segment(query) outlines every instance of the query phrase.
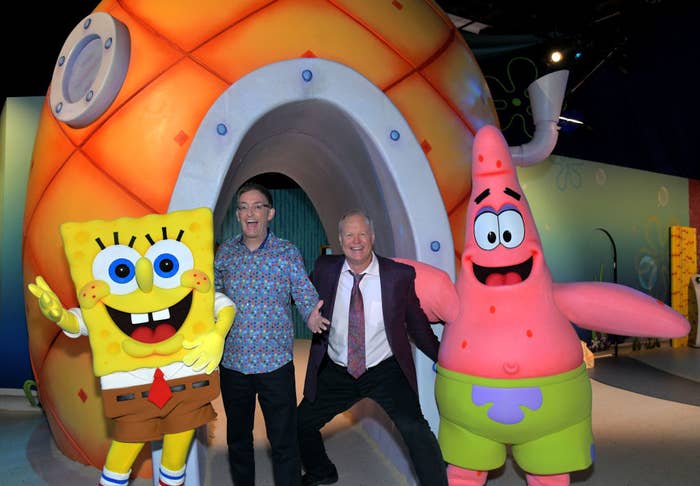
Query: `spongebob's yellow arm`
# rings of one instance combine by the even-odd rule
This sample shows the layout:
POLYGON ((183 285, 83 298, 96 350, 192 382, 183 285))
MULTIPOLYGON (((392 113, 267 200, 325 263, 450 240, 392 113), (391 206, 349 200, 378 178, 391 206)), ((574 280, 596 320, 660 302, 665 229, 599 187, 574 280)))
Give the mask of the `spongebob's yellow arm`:
POLYGON ((215 301, 215 311, 216 315, 215 328, 215 332, 225 339, 233 323, 236 313, 236 309, 232 300, 224 294, 216 292, 215 301))
POLYGON ((75 338, 82 333, 82 328, 79 317, 73 312, 66 310, 62 305, 59 299, 46 282, 41 276, 37 276, 36 283, 28 283, 28 290, 38 299, 39 307, 43 315, 48 319, 58 324, 65 332, 75 338))
POLYGON ((215 370, 222 358, 225 338, 232 325, 236 311, 234 303, 224 294, 217 293, 215 299, 215 310, 216 318, 213 329, 192 341, 187 340, 183 341, 183 348, 193 350, 184 356, 183 360, 186 365, 191 366, 196 371, 204 370, 208 374, 215 370))

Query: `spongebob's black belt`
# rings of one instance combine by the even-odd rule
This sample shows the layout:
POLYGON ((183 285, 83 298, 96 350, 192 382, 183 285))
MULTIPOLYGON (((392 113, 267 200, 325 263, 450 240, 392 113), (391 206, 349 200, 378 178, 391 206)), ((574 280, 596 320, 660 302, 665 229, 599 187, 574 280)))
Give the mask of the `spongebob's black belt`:
MULTIPOLYGON (((210 374, 203 373, 175 379, 166 380, 167 385, 173 393, 172 397, 165 408, 173 404, 192 401, 196 402, 212 400, 218 396, 220 392, 219 370, 217 369, 210 374)), ((149 408, 153 405, 148 399, 151 384, 100 390, 106 417, 118 417, 137 412, 144 407, 149 408)))
MULTIPOLYGON (((206 379, 190 383, 189 385, 191 389, 195 389, 202 388, 210 386, 210 380, 206 379)), ((126 394, 116 395, 116 401, 120 402, 124 401, 133 400, 137 398, 137 393, 130 393, 126 394)), ((187 388, 188 384, 179 384, 177 385, 173 385, 169 387, 173 393, 185 391, 187 388)), ((138 394, 140 398, 144 399, 148 398, 149 394, 148 390, 139 392, 138 394)))

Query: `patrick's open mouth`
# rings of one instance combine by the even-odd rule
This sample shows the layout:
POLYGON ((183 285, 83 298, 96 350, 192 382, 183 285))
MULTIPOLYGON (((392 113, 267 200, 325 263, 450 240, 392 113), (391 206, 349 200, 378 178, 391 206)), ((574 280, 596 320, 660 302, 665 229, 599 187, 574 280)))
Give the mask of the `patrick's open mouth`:
POLYGON ((106 306, 108 313, 117 327, 128 336, 137 341, 145 343, 156 343, 164 341, 174 335, 180 329, 190 310, 193 296, 191 291, 186 297, 171 307, 148 313, 128 313, 106 306))
POLYGON ((486 267, 478 265, 474 263, 472 264, 475 277, 483 284, 489 286, 496 286, 517 284, 527 279, 531 273, 533 262, 533 258, 531 257, 525 261, 517 265, 498 267, 486 267))

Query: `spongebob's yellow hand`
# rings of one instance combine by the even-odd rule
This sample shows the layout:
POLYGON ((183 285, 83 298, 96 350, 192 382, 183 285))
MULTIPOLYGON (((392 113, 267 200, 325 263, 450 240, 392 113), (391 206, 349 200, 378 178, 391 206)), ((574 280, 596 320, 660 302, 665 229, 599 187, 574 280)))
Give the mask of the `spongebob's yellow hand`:
POLYGON ((48 319, 56 323, 64 330, 75 335, 80 332, 80 326, 77 317, 63 307, 57 295, 51 289, 44 279, 40 276, 37 276, 36 283, 28 283, 28 289, 38 300, 39 307, 43 315, 48 319))
POLYGON ((223 355, 224 343, 224 337, 214 330, 211 330, 192 341, 186 340, 182 343, 183 348, 193 350, 184 356, 183 360, 186 365, 190 366, 196 371, 200 371, 204 369, 207 374, 209 374, 216 369, 223 355))
POLYGON ((217 309, 216 321, 215 326, 215 331, 219 333, 224 338, 228 333, 233 323, 236 313, 236 308, 232 301, 230 305, 226 305, 221 307, 217 309))
POLYGON ((212 330, 191 341, 187 340, 183 341, 182 348, 193 350, 184 356, 183 360, 186 365, 192 366, 195 371, 201 371, 203 368, 209 374, 216 369, 221 360, 223 353, 225 338, 232 325, 236 312, 235 306, 232 301, 222 294, 217 294, 216 306, 216 321, 212 330))

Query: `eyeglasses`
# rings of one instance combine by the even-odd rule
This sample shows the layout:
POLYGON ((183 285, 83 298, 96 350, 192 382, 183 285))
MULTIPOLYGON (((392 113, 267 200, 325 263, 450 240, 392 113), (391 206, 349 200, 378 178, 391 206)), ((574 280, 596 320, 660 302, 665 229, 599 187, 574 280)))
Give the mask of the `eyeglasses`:
POLYGON ((237 210, 241 212, 247 212, 249 209, 256 213, 260 212, 264 208, 271 208, 270 204, 262 203, 256 203, 250 206, 244 204, 237 206, 237 210))

